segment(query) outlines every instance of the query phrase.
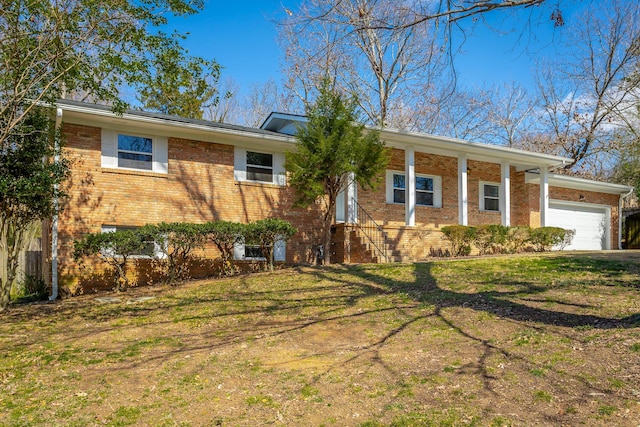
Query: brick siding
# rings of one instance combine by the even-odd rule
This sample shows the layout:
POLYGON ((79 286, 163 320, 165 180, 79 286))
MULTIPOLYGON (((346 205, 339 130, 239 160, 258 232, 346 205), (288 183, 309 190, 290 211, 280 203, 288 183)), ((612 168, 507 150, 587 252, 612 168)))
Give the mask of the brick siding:
MULTIPOLYGON (((66 141, 65 153, 72 163, 71 174, 65 189, 68 195, 60 217, 59 237, 60 283, 77 292, 108 285, 108 278, 104 277, 101 265, 91 265, 91 275, 72 260, 73 241, 90 232, 100 232, 102 225, 141 226, 147 223, 172 222, 181 221, 199 223, 216 220, 236 221, 245 223, 269 217, 281 218, 291 222, 299 231, 287 245, 286 258, 287 263, 307 263, 313 260, 312 246, 319 242, 320 221, 316 207, 304 208, 292 208, 294 192, 292 188, 266 184, 234 181, 234 146, 175 138, 168 139, 168 174, 101 168, 101 128, 66 123, 64 130, 66 141)), ((219 255, 212 245, 199 255, 211 261, 219 255)), ((206 275, 213 266, 201 261, 200 268, 194 269, 194 275, 206 275)), ((138 260, 141 270, 148 261, 138 260)), ((141 275, 140 281, 148 280, 149 274, 141 275)))

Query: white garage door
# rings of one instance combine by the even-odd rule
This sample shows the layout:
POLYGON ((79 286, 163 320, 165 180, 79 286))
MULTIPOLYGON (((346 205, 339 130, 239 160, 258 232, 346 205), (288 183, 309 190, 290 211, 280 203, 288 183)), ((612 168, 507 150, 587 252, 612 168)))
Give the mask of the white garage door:
POLYGON ((608 242, 609 214, 607 209, 603 207, 579 204, 552 203, 549 206, 549 212, 547 225, 559 227, 577 231, 571 244, 564 249, 568 250, 600 250, 609 248, 608 242))

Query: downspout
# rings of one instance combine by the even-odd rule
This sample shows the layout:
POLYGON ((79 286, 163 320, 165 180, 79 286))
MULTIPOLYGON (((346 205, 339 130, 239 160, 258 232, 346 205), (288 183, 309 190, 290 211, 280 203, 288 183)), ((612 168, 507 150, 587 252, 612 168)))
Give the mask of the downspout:
MULTIPOLYGON (((51 234, 51 251, 52 277, 52 288, 51 295, 49 298, 50 301, 55 301, 58 297, 58 216, 59 206, 58 193, 59 185, 57 182, 54 186, 54 198, 53 202, 54 206, 54 210, 52 219, 51 234)), ((62 108, 58 107, 56 112, 55 127, 54 148, 55 152, 54 157, 54 163, 58 163, 60 160, 59 150, 60 152, 60 143, 59 132, 62 120, 63 112, 62 108)))
POLYGON ((619 199, 618 214, 618 249, 622 251, 622 210, 623 200, 632 194, 633 194, 634 190, 633 187, 629 192, 625 194, 621 194, 619 199))

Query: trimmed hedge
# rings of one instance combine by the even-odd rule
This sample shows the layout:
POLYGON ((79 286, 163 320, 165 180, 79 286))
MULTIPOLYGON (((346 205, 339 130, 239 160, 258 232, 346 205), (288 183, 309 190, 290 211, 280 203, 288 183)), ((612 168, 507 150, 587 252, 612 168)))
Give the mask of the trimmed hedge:
POLYGON ((556 227, 547 227, 533 228, 526 226, 511 226, 493 225, 466 226, 456 225, 442 227, 441 230, 445 236, 452 244, 452 256, 464 256, 470 254, 473 246, 477 249, 480 255, 484 255, 492 253, 516 253, 531 248, 537 252, 549 251, 556 247, 561 250, 570 244, 575 234, 575 230, 567 230, 556 227))
POLYGON ((130 285, 127 274, 131 257, 142 254, 162 262, 157 263, 163 270, 169 284, 181 279, 188 279, 189 265, 194 250, 203 248, 208 241, 214 243, 221 253, 221 272, 224 276, 236 273, 233 256, 234 245, 246 242, 259 245, 265 258, 267 268, 273 269, 273 254, 276 241, 288 241, 297 231, 289 222, 280 219, 270 218, 246 224, 222 221, 201 224, 176 222, 172 223, 149 224, 133 229, 119 230, 107 233, 90 233, 74 242, 74 259, 79 262, 86 257, 96 257, 111 267, 115 278, 115 289, 124 290, 130 285))

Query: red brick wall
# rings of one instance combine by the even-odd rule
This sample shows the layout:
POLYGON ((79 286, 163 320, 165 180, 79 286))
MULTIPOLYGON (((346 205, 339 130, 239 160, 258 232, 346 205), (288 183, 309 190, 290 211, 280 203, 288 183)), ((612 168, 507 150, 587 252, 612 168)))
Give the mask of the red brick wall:
MULTIPOLYGON (((318 243, 320 225, 316 209, 292 208, 294 193, 291 188, 268 184, 250 183, 234 181, 234 146, 174 138, 168 138, 168 174, 101 168, 101 128, 68 124, 64 128, 67 143, 64 151, 72 163, 72 174, 66 185, 68 196, 60 217, 59 238, 59 251, 61 284, 73 287, 88 288, 97 281, 80 270, 71 258, 73 242, 87 232, 99 232, 102 225, 124 225, 139 226, 149 223, 183 221, 196 223, 217 220, 247 222, 270 217, 277 217, 290 221, 299 231, 289 243, 286 250, 288 262, 311 262, 312 246, 318 243)), ((217 254, 213 246, 200 255, 215 258, 217 254)))

